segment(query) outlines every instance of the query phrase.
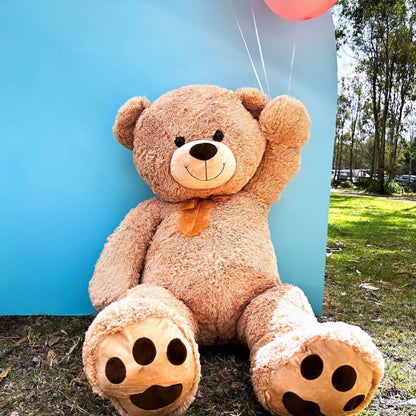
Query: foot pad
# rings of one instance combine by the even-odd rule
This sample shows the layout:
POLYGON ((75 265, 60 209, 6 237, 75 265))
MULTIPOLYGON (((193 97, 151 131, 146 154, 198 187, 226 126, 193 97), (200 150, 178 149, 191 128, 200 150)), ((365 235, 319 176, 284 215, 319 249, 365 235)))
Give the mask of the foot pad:
POLYGON ((161 415, 168 414, 188 401, 193 394, 199 379, 199 365, 197 361, 196 345, 193 340, 188 340, 177 326, 168 319, 149 318, 142 322, 124 327, 117 332, 105 337, 99 346, 97 360, 97 377, 98 385, 104 393, 119 405, 128 415, 137 416, 145 415, 152 411, 152 415, 161 415))
POLYGON ((286 364, 273 372, 270 381, 269 388, 266 392, 267 401, 271 410, 277 414, 288 416, 340 416, 349 412, 361 410, 363 403, 369 400, 380 375, 377 376, 378 369, 373 369, 355 352, 354 348, 345 343, 333 340, 327 340, 319 339, 308 343, 302 347, 302 351, 296 355, 286 364))

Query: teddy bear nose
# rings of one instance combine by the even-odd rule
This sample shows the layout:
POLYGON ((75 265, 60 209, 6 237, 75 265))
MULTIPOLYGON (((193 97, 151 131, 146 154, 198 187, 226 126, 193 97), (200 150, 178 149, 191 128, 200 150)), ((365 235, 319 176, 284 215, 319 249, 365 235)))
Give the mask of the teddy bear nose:
POLYGON ((192 147, 189 152, 191 156, 199 160, 207 161, 208 160, 215 156, 217 152, 217 147, 214 145, 210 143, 200 143, 193 146, 192 147))

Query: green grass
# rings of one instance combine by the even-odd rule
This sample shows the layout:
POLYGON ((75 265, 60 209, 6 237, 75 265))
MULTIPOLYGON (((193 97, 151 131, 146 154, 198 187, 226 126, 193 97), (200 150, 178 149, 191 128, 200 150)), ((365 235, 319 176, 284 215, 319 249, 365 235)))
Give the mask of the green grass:
POLYGON ((416 406, 402 405, 408 400, 416 397, 416 228, 416 203, 382 198, 370 198, 341 195, 332 195, 328 237, 328 251, 331 256, 327 259, 324 314, 327 318, 346 321, 360 326, 371 334, 380 348, 386 360, 386 375, 371 407, 361 414, 366 416, 387 415, 416 415, 416 406), (371 289, 359 286, 367 283, 371 289))
MULTIPOLYGON (((371 334, 386 359, 386 375, 371 406, 363 412, 362 416, 416 416, 416 406, 404 405, 406 401, 416 397, 416 302, 416 202, 332 194, 329 224, 328 253, 323 320, 340 320, 359 325, 371 334), (364 282, 379 290, 360 287, 364 282)), ((108 402, 93 394, 82 371, 81 352, 84 334, 93 317, 55 317, 33 316, 29 317, 0 317, 0 373, 11 366, 11 372, 0 381, 0 416, 15 416, 75 416, 79 415, 112 416, 117 414, 108 402)), ((193 416, 267 416, 256 400, 250 384, 248 354, 246 349, 203 348, 201 352, 202 377, 197 397, 186 415, 193 416)))

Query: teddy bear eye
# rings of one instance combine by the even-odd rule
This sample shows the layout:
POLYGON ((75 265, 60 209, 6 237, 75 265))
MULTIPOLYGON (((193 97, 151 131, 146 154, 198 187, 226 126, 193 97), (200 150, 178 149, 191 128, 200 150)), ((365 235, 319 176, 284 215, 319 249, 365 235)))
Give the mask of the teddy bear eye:
POLYGON ((177 147, 180 147, 184 145, 185 143, 185 138, 181 136, 179 136, 175 138, 174 142, 177 147))
POLYGON ((216 131, 213 136, 214 141, 219 141, 219 142, 223 140, 224 136, 223 132, 219 130, 216 130, 216 131))

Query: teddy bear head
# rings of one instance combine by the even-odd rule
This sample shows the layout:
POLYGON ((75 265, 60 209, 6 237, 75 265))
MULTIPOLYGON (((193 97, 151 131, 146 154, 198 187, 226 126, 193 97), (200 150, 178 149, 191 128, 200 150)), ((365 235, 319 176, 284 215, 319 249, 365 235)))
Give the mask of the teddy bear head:
POLYGON ((119 111, 113 129, 114 135, 121 144, 133 151, 133 160, 140 175, 151 187, 154 193, 166 201, 178 202, 193 198, 205 198, 215 195, 228 195, 237 193, 248 183, 255 173, 262 159, 265 150, 266 140, 258 120, 261 112, 268 102, 267 96, 253 88, 244 88, 234 92, 217 86, 201 85, 192 85, 168 92, 151 104, 145 97, 135 97, 126 102, 119 111))

